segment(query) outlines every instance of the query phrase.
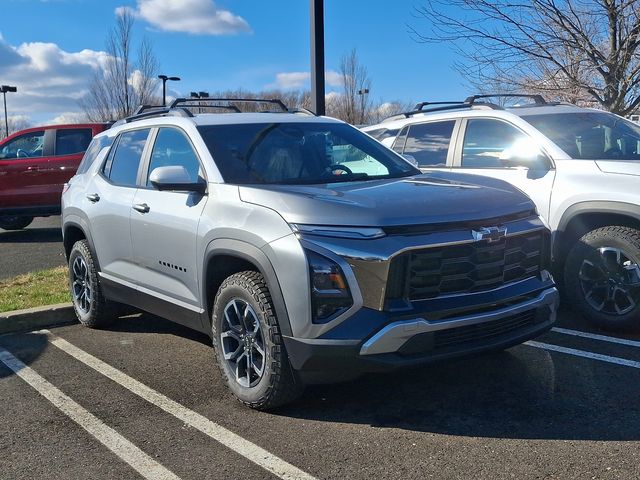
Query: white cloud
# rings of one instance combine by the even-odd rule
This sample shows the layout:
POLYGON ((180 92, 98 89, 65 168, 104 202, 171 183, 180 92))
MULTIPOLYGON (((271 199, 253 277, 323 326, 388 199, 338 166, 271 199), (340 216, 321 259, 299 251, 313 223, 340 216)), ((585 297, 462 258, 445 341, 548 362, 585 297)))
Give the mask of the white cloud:
POLYGON ((214 0, 137 0, 137 8, 133 9, 129 7, 118 7, 115 14, 119 14, 125 10, 130 11, 135 17, 143 19, 157 29, 172 32, 182 32, 200 35, 230 35, 242 33, 250 33, 251 29, 246 20, 226 10, 221 9, 216 6, 214 0))
POLYGON ((84 50, 77 52, 69 52, 62 50, 57 44, 37 42, 24 43, 16 47, 9 44, 0 36, 0 70, 3 84, 16 85, 19 91, 7 95, 7 106, 10 113, 16 115, 28 115, 33 119, 51 118, 62 112, 79 111, 78 100, 86 94, 88 85, 95 71, 99 70, 109 60, 109 56, 103 51, 84 50))
POLYGON ((56 124, 71 124, 82 123, 87 121, 86 115, 81 112, 65 112, 43 123, 49 125, 56 124))
MULTIPOLYGON (((310 79, 310 72, 282 72, 276 74, 276 80, 274 86, 281 89, 299 89, 309 85, 310 79)), ((332 87, 338 87, 342 86, 342 77, 340 73, 333 71, 327 71, 325 74, 325 80, 326 84, 332 87)))

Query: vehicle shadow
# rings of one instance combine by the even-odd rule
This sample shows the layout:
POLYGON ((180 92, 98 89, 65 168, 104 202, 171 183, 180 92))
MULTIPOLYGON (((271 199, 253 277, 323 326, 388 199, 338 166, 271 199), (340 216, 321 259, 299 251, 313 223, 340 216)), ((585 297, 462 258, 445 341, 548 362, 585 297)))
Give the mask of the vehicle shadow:
MULTIPOLYGON (((377 428, 391 428, 459 436, 499 438, 614 441, 640 440, 640 374, 635 370, 555 353, 526 346, 518 346, 503 352, 476 356, 384 374, 368 375, 347 383, 308 386, 299 400, 269 414, 309 420, 366 425, 377 428)), ((176 336, 211 346, 208 336, 150 314, 136 314, 120 318, 107 330, 132 333, 153 333, 176 336)))
POLYGON ((640 440, 640 377, 636 371, 607 366, 590 360, 551 354, 546 351, 521 345, 505 352, 463 359, 390 374, 368 376, 349 383, 308 387, 299 401, 278 411, 278 415, 327 422, 362 424, 380 428, 392 428, 459 436, 528 439, 604 440, 640 440))
POLYGON ((192 329, 175 323, 160 317, 144 312, 137 311, 132 308, 124 307, 124 310, 116 321, 103 329, 109 331, 127 333, 153 333, 167 335, 172 335, 194 341, 210 346, 211 342, 210 338, 206 335, 192 329))
POLYGON ((35 243, 58 242, 62 242, 62 234, 60 228, 28 228, 30 229, 15 231, 7 231, 0 229, 0 244, 5 243, 35 243))

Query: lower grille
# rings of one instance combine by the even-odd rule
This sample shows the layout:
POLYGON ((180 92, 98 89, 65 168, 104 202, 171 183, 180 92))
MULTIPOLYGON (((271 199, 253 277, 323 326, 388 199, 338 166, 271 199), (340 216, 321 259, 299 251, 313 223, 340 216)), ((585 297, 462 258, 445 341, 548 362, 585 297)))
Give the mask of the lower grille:
POLYGON ((398 351, 403 355, 417 355, 446 353, 460 351, 479 345, 487 345, 501 337, 506 337, 510 334, 516 335, 518 331, 524 331, 544 318, 548 318, 547 311, 542 315, 534 309, 500 319, 476 324, 419 334, 408 340, 398 351))
POLYGON ((473 342, 489 340, 524 328, 533 323, 535 318, 535 311, 531 310, 523 313, 502 319, 488 322, 449 329, 434 332, 434 348, 435 350, 473 342))

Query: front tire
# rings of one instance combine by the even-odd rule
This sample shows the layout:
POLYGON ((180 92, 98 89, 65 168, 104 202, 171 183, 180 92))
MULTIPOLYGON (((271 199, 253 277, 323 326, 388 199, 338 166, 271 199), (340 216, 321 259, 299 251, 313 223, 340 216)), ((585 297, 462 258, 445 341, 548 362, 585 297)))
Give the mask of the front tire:
POLYGON ((212 319, 213 342, 219 367, 230 389, 239 401, 252 408, 260 410, 269 410, 293 401, 302 393, 303 386, 295 377, 288 360, 270 294, 265 281, 260 273, 252 271, 244 271, 228 277, 219 288, 215 300, 212 319))
POLYGON ((585 318, 596 326, 604 329, 621 331, 636 330, 640 327, 640 231, 629 227, 609 226, 596 229, 585 234, 570 250, 565 266, 565 283, 567 296, 572 306, 581 312, 585 318))
POLYGON ((69 256, 69 283, 72 300, 75 312, 78 319, 84 326, 92 328, 100 328, 112 323, 114 319, 114 313, 113 304, 104 298, 101 290, 95 261, 86 240, 80 240, 74 244, 69 256))
POLYGON ((6 216, 4 217, 0 217, 0 228, 7 230, 20 230, 25 228, 32 223, 34 217, 16 216, 6 216))

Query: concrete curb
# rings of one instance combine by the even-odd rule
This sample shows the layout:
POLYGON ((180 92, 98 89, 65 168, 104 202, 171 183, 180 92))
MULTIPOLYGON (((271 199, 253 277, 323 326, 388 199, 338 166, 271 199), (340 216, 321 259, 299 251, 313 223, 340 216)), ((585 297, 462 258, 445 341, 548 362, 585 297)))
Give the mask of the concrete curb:
POLYGON ((33 308, 0 313, 0 334, 29 331, 58 324, 71 323, 78 321, 71 302, 33 308))

